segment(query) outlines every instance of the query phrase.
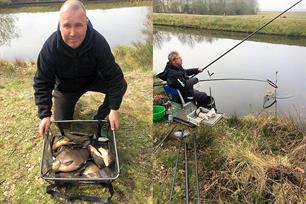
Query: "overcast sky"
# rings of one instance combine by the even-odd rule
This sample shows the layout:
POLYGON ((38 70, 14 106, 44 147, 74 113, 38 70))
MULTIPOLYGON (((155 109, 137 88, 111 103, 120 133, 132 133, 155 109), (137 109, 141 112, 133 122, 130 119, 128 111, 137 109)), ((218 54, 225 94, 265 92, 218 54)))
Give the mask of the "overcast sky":
MULTIPOLYGON (((285 10, 295 3, 299 1, 300 0, 258 0, 259 8, 262 11, 281 11, 285 10)), ((306 11, 306 0, 304 0, 301 2, 289 11, 306 11)))

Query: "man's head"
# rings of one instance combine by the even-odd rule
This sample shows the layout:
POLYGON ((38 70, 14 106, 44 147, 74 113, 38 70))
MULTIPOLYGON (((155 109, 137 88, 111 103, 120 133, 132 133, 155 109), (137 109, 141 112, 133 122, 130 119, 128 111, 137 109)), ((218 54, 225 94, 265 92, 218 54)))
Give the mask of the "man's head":
POLYGON ((169 53, 168 58, 169 62, 175 66, 179 67, 180 66, 182 65, 182 59, 177 51, 173 51, 169 53))
POLYGON ((84 6, 80 1, 76 0, 67 0, 62 6, 60 10, 60 29, 61 35, 65 43, 69 46, 74 49, 79 47, 85 38, 86 34, 87 26, 87 22, 86 11, 84 6))

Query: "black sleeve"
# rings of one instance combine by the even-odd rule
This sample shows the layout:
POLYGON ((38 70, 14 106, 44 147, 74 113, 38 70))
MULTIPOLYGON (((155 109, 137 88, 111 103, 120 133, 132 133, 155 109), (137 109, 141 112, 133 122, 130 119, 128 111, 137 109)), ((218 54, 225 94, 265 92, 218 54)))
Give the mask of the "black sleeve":
POLYGON ((193 68, 191 69, 187 69, 185 70, 188 76, 195 75, 193 74, 198 74, 199 73, 198 68, 193 68))
POLYGON ((187 88, 190 88, 198 82, 198 80, 195 76, 195 78, 191 78, 187 80, 186 81, 185 83, 187 88))
POLYGON ((127 88, 127 84, 124 78, 123 72, 122 71, 120 67, 115 61, 114 57, 108 44, 106 40, 101 36, 98 40, 99 43, 97 43, 98 47, 98 62, 99 69, 98 73, 107 87, 107 93, 109 97, 110 101, 110 103, 109 108, 115 110, 119 109, 122 101, 123 95, 124 95, 127 88))
POLYGON ((51 116, 52 115, 51 111, 52 103, 52 91, 54 88, 55 81, 54 68, 54 63, 50 60, 52 57, 48 51, 47 53, 47 48, 43 48, 40 53, 38 57, 37 64, 37 69, 36 73, 34 77, 34 83, 33 87, 34 89, 35 103, 38 107, 38 115, 40 119, 51 116))
POLYGON ((192 86, 198 82, 198 80, 197 78, 185 79, 185 77, 183 75, 176 71, 170 70, 172 71, 169 71, 167 83, 171 86, 176 87, 174 88, 179 88, 190 89, 194 87, 192 86))

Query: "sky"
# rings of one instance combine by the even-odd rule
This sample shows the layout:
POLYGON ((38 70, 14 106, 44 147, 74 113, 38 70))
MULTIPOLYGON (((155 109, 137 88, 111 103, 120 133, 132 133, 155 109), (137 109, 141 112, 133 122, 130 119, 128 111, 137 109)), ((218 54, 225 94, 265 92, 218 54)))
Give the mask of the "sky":
MULTIPOLYGON (((299 1, 300 0, 258 0, 259 8, 262 11, 281 11, 285 10, 291 6, 295 3, 299 1)), ((291 11, 306 11, 306 0, 304 0, 290 10, 291 11)))

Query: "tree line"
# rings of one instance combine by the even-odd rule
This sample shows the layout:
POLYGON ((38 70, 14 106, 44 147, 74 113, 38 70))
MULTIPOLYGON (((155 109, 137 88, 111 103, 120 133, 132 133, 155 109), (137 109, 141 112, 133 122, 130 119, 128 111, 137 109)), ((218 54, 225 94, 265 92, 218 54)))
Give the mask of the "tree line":
POLYGON ((192 14, 213 15, 237 15, 252 14, 256 14, 258 10, 258 4, 257 0, 154 0, 153 7, 153 11, 157 13, 183 13, 192 14))

